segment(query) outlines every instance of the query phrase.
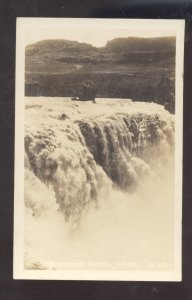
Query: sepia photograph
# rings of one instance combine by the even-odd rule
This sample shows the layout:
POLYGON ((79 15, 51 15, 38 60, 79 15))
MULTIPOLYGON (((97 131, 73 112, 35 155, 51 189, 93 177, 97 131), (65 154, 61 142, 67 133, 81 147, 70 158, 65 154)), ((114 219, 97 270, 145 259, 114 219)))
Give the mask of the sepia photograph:
POLYGON ((176 281, 181 281, 182 166, 183 88, 184 20, 115 19, 39 18, 17 18, 16 57, 15 166, 14 227, 14 279, 105 280, 176 281))

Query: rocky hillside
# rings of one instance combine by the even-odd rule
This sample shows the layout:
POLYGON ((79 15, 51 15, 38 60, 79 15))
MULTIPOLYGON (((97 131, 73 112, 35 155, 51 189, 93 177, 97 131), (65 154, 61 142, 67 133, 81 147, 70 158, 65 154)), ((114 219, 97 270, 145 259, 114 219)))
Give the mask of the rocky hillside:
POLYGON ((107 42, 105 48, 112 51, 116 52, 118 51, 122 52, 129 51, 137 51, 135 52, 142 51, 150 51, 148 52, 155 51, 174 51, 175 49, 175 38, 173 37, 152 38, 142 38, 130 37, 128 38, 117 38, 107 42))
POLYGON ((87 79, 91 79, 98 85, 98 97, 112 97, 142 99, 153 99, 159 96, 154 94, 159 81, 163 76, 167 77, 172 81, 174 80, 175 64, 175 37, 151 38, 130 38, 118 38, 107 42, 106 47, 97 48, 85 43, 80 43, 76 41, 60 40, 45 40, 26 47, 26 95, 39 96, 77 96, 81 82, 87 79))

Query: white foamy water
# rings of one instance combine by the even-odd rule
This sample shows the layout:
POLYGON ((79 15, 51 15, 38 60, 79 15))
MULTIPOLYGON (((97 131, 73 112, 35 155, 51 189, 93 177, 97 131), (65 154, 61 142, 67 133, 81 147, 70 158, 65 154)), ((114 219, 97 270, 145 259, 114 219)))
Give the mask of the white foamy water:
POLYGON ((153 103, 135 102, 119 99, 96 99, 97 103, 72 101, 68 98, 39 98, 26 98, 25 123, 25 267, 29 269, 110 268, 116 268, 132 270, 150 269, 151 263, 158 263, 163 270, 169 270, 173 267, 174 200, 174 117, 161 106, 153 103))

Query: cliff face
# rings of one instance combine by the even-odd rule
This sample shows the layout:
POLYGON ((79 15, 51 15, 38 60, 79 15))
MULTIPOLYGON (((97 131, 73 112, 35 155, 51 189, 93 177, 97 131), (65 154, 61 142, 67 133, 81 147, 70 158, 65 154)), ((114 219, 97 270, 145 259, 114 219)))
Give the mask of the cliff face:
POLYGON ((117 38, 107 42, 106 46, 105 48, 109 50, 109 49, 115 52, 118 51, 137 51, 135 52, 142 51, 150 51, 148 52, 157 51, 174 51, 175 49, 175 38, 173 37, 152 38, 142 38, 130 37, 128 38, 117 38))
MULTIPOLYGON (((79 92, 79 86, 83 80, 91 79, 98 85, 98 97, 108 97, 131 98, 139 100, 156 100, 159 96, 155 94, 158 82, 163 75, 174 81, 175 61, 175 37, 165 38, 120 38, 107 42, 106 46, 101 48, 97 48, 85 43, 79 43, 75 41, 61 40, 50 40, 42 41, 26 47, 26 95, 37 96, 77 96, 79 92)), ((174 83, 171 91, 174 93, 174 83)))
MULTIPOLYGON (((130 54, 133 62, 134 62, 134 58, 143 53, 146 55, 151 56, 151 59, 156 53, 156 58, 157 62, 163 58, 174 56, 175 52, 175 38, 170 37, 168 38, 152 38, 148 39, 144 38, 118 38, 107 42, 106 46, 101 48, 97 48, 85 43, 80 43, 75 41, 61 40, 48 40, 42 41, 32 45, 26 46, 26 70, 30 71, 32 64, 43 62, 45 63, 47 62, 52 63, 60 61, 63 62, 75 62, 84 63, 88 62, 97 63, 105 61, 112 62, 110 63, 117 62, 124 60, 125 64, 130 54), (160 51, 164 53, 164 56, 159 56, 160 51)), ((35 67, 38 69, 38 66, 35 67)))

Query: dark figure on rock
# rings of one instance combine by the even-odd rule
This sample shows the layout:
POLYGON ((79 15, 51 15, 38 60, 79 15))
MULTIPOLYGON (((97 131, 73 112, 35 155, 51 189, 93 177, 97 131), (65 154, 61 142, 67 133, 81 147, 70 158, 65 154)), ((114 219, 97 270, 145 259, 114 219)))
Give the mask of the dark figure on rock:
POLYGON ((79 100, 82 101, 87 101, 92 100, 95 104, 95 99, 97 91, 97 89, 95 83, 91 80, 87 80, 82 83, 81 91, 79 96, 79 100))

